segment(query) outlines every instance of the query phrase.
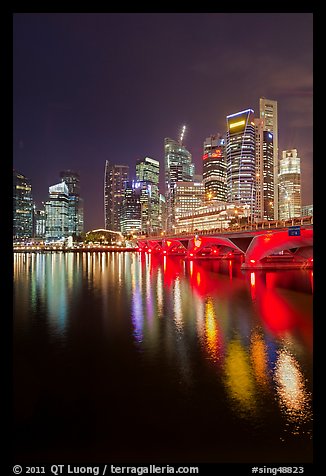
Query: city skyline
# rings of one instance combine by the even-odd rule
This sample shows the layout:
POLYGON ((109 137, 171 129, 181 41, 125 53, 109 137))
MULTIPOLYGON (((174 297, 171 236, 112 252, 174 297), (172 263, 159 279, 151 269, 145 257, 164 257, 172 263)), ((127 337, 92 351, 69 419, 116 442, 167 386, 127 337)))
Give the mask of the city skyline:
POLYGON ((48 188, 59 170, 70 169, 79 171, 84 202, 86 230, 103 226, 103 177, 105 161, 128 165, 133 172, 137 161, 147 156, 159 161, 161 168, 160 187, 163 191, 164 137, 178 139, 183 123, 187 126, 184 145, 192 154, 196 174, 202 174, 202 144, 207 136, 226 130, 226 115, 251 107, 259 117, 259 97, 266 97, 278 101, 279 127, 279 159, 282 150, 297 149, 301 160, 302 186, 302 205, 312 204, 312 14, 269 14, 214 14, 14 14, 14 167, 31 180, 33 196, 38 205, 46 199, 48 188), (277 21, 279 34, 272 41, 265 29, 277 21), (222 34, 233 31, 226 42, 222 34), (117 18, 122 31, 118 35, 117 18), (212 51, 217 59, 210 61, 212 51), (245 30, 247 34, 239 44, 245 30), (170 79, 169 66, 173 72, 170 79), (248 21, 252 28, 248 31, 248 21))

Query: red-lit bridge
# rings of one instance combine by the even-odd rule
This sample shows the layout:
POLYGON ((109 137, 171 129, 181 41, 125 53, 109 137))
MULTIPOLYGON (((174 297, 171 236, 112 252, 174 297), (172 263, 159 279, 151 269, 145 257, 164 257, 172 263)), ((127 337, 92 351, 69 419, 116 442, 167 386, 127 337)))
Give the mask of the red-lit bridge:
POLYGON ((182 256, 186 259, 241 259, 243 269, 272 268, 313 268, 313 223, 296 225, 292 220, 288 225, 275 228, 270 227, 254 228, 237 231, 233 230, 221 233, 214 231, 195 231, 197 233, 145 238, 137 240, 139 251, 149 253, 173 256, 182 256))

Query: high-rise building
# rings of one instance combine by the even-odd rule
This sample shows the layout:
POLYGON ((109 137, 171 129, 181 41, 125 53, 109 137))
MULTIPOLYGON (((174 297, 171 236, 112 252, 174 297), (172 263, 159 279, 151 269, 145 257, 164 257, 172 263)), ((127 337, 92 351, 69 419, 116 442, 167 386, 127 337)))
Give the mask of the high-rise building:
POLYGON ((13 240, 22 240, 30 238, 33 236, 33 206, 32 189, 30 181, 27 177, 15 170, 13 170, 13 240))
POLYGON ((301 180, 300 159, 297 154, 297 149, 288 150, 282 151, 282 157, 280 161, 278 182, 279 186, 279 219, 284 220, 302 216, 301 215, 301 180))
POLYGON ((44 206, 43 208, 37 209, 35 207, 34 214, 34 237, 38 239, 42 239, 45 238, 46 222, 46 216, 44 206))
POLYGON ((179 220, 186 215, 193 215, 197 209, 203 205, 205 196, 205 189, 204 185, 202 181, 196 181, 192 182, 175 182, 173 190, 174 195, 175 213, 175 227, 177 227, 179 220))
POLYGON ((146 157, 137 161, 136 166, 136 174, 137 180, 141 185, 143 192, 141 200, 142 202, 142 229, 147 235, 157 234, 161 229, 160 213, 159 190, 159 162, 149 157, 146 157))
POLYGON ((233 203, 237 205, 249 205, 251 212, 250 214, 252 218, 255 211, 256 189, 256 169, 255 146, 255 133, 254 112, 251 108, 231 115, 227 116, 226 156, 227 158, 227 198, 229 203, 233 203))
POLYGON ((279 204, 278 191, 279 193, 278 186, 279 162, 278 141, 278 106, 277 101, 264 98, 260 98, 259 107, 260 105, 260 118, 264 120, 263 130, 269 132, 273 134, 273 184, 274 188, 273 199, 273 203, 274 219, 277 220, 278 218, 279 204))
POLYGON ((137 235, 142 234, 142 203, 141 205, 142 189, 141 184, 135 180, 125 182, 125 186, 124 197, 122 202, 121 213, 121 232, 126 236, 130 234, 137 235))
POLYGON ((164 195, 160 193, 159 198, 159 215, 160 225, 160 229, 162 229, 162 232, 165 233, 165 228, 167 221, 166 215, 167 217, 166 208, 166 202, 165 195, 164 195))
POLYGON ((124 198, 125 190, 125 184, 129 177, 129 166, 125 165, 112 165, 107 159, 105 163, 104 186, 104 213, 105 229, 115 231, 121 231, 121 216, 122 202, 124 198))
POLYGON ((45 230, 45 238, 50 241, 61 240, 69 236, 69 191, 65 182, 62 182, 49 187, 49 199, 45 204, 46 219, 45 230))
POLYGON ((178 141, 169 138, 165 138, 164 144, 165 156, 165 185, 166 207, 166 215, 167 217, 166 230, 171 231, 174 224, 174 214, 173 191, 174 184, 179 181, 183 182, 187 181, 189 182, 193 181, 194 171, 194 165, 192 162, 192 156, 182 143, 182 140, 178 141))
POLYGON ((205 199, 208 201, 214 200, 226 202, 227 198, 226 173, 225 141, 225 139, 220 134, 209 136, 204 142, 203 149, 203 181, 205 189, 205 199))
POLYGON ((313 204, 309 205, 302 205, 301 209, 301 213, 303 217, 309 216, 313 216, 313 204))
POLYGON ((264 125, 264 120, 259 118, 254 120, 255 124, 256 142, 256 204, 255 217, 261 220, 274 220, 274 168, 273 164, 274 154, 274 150, 273 133, 265 130, 264 125))
POLYGON ((68 234, 75 237, 81 234, 84 230, 84 221, 83 204, 83 200, 80 196, 80 178, 78 173, 70 170, 66 170, 59 173, 60 174, 61 181, 66 183, 68 189, 69 199, 68 222, 68 234))

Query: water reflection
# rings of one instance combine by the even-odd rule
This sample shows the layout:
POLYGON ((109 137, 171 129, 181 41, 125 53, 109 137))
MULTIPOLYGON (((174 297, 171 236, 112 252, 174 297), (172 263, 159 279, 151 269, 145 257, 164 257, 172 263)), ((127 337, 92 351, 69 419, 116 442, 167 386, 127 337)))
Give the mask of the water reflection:
POLYGON ((147 255, 136 253, 94 253, 15 254, 14 267, 16 325, 22 329, 32 329, 35 321, 43 319, 47 324, 50 335, 56 338, 67 338, 67 328, 81 335, 81 324, 87 319, 87 329, 93 330, 98 322, 105 333, 101 338, 109 340, 112 335, 122 348, 116 351, 123 357, 125 342, 141 357, 143 368, 159 368, 168 386, 174 378, 186 396, 200 388, 209 393, 211 398, 232 414, 232 418, 245 420, 249 425, 251 421, 281 421, 285 424, 280 434, 286 429, 293 435, 311 434, 312 289, 313 279, 311 270, 287 272, 263 271, 243 272, 238 262, 230 260, 187 261, 177 257, 147 255))
MULTIPOLYGON (((280 371, 285 365, 280 359, 284 346, 304 358, 312 339, 311 304, 311 293, 300 293, 300 298, 309 311, 307 316, 300 313, 293 301, 298 295, 284 294, 286 275, 279 278, 276 272, 260 272, 242 273, 235 262, 200 262, 190 261, 185 264, 183 260, 165 256, 161 259, 151 256, 149 262, 142 260, 142 277, 134 273, 135 284, 132 297, 134 334, 137 341, 142 343, 141 349, 150 356, 161 352, 178 364, 180 374, 187 385, 193 385, 194 365, 188 345, 196 338, 203 355, 215 368, 215 378, 223 383, 232 411, 240 418, 253 419, 264 413, 263 404, 268 399, 273 402, 289 390, 282 379, 280 371), (147 285, 144 290, 140 285, 143 279, 147 285), (149 320, 153 323, 150 327, 144 323, 149 320), (150 286, 148 282, 149 268, 151 279, 150 286)), ((299 281, 306 292, 310 276, 300 274, 299 281)), ((280 406, 286 410, 290 420, 294 416, 289 414, 289 400, 280 406)), ((304 396, 305 406, 309 405, 308 399, 304 396)), ((293 282, 293 274, 287 277, 293 282)), ((297 362, 295 369, 301 368, 297 362)), ((304 411, 309 414, 306 406, 304 411)))
POLYGON ((255 414, 257 410, 255 383, 253 377, 252 370, 249 357, 246 349, 237 335, 236 337, 230 340, 227 346, 227 350, 224 362, 225 381, 225 385, 235 412, 242 417, 252 418, 255 414))
POLYGON ((221 349, 222 345, 221 340, 221 333, 218 324, 213 301, 211 298, 208 298, 205 304, 205 346, 209 355, 213 362, 217 362, 221 357, 221 349))
POLYGON ((254 329, 251 336, 250 354, 251 360, 254 376, 256 380, 258 385, 263 388, 267 387, 269 383, 269 379, 268 377, 269 373, 268 368, 268 358, 267 347, 262 334, 256 329, 254 329))
POLYGON ((312 418, 311 403, 311 393, 307 390, 304 377, 297 360, 285 349, 280 349, 275 368, 274 378, 276 383, 276 389, 281 409, 290 425, 290 431, 294 434, 300 434, 303 423, 307 422, 312 418))
POLYGON ((71 254, 65 254, 61 253, 53 254, 19 254, 15 256, 14 266, 15 286, 15 291, 21 298, 15 301, 15 305, 18 315, 22 306, 26 306, 32 313, 36 314, 45 310, 47 315, 48 324, 51 330, 51 335, 65 336, 67 322, 69 315, 69 299, 76 299, 80 291, 81 281, 82 277, 80 273, 79 258, 71 254), (22 295, 26 297, 21 301, 22 295))

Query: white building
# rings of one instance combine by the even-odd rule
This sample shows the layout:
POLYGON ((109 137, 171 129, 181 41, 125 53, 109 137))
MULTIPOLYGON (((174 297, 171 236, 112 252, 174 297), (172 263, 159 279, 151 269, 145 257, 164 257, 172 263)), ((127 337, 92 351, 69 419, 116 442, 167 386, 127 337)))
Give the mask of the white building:
POLYGON ((278 182, 279 184, 279 219, 284 220, 302 216, 301 215, 301 180, 300 159, 297 154, 297 149, 288 150, 282 151, 282 158, 280 162, 278 182))

